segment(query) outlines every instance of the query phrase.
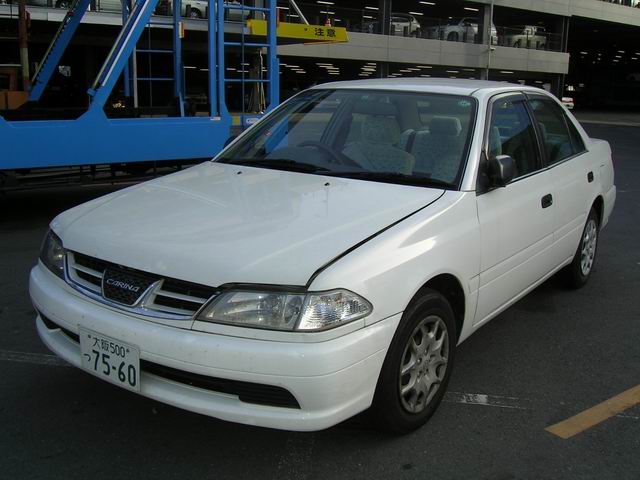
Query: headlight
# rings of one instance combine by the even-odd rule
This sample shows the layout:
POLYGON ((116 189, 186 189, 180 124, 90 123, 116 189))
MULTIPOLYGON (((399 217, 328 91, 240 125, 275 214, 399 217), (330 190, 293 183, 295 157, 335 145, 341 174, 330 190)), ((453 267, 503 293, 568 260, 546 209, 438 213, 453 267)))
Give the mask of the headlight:
POLYGON ((292 293, 240 291, 231 291, 220 294, 200 313, 198 320, 216 323, 225 323, 244 326, 291 331, 295 330, 306 331, 323 330, 362 318, 370 314, 373 308, 368 301, 352 292, 340 289, 331 291, 304 294, 292 293))
POLYGON ((61 278, 64 278, 64 256, 65 254, 62 242, 58 236, 51 230, 49 230, 46 235, 43 241, 40 254, 40 259, 45 266, 53 273, 61 278))

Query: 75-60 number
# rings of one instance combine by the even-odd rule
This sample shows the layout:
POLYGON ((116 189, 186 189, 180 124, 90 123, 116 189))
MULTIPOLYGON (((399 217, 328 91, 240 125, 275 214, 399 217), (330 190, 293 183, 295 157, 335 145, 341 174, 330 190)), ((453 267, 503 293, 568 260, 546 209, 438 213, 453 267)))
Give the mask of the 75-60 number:
MULTIPOLYGON (((121 361, 117 369, 118 380, 123 383, 127 383, 132 387, 136 387, 137 381, 136 368, 132 365, 127 365, 125 361, 121 361)), ((109 377, 112 369, 110 362, 109 364, 110 355, 96 350, 91 350, 94 355, 93 362, 93 367, 95 371, 99 371, 109 377)))

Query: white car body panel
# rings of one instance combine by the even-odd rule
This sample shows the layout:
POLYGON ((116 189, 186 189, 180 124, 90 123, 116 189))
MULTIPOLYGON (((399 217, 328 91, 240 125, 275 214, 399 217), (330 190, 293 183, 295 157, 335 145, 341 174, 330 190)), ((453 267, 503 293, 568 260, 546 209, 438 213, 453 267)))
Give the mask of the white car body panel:
POLYGON ((550 252, 553 246, 553 208, 540 208, 540 199, 549 193, 553 183, 551 173, 547 171, 518 180, 504 187, 477 197, 478 216, 481 227, 480 241, 482 249, 481 258, 480 289, 475 324, 482 323, 498 308, 550 271, 553 267, 550 252))
POLYGON ((66 239, 65 248, 147 272, 214 286, 230 283, 251 283, 305 285, 314 271, 347 249, 414 211, 427 205, 442 195, 442 190, 379 184, 363 181, 205 162, 199 166, 128 189, 92 209, 90 215, 77 215, 74 211, 63 214, 54 222, 56 234, 66 239))
MULTIPOLYGON (((355 255, 348 255, 321 273, 311 285, 311 290, 325 290, 329 285, 344 284, 346 288, 360 293, 366 298, 384 298, 373 306, 375 315, 367 319, 367 324, 373 324, 378 317, 384 318, 402 311, 422 286, 430 279, 442 273, 454 274, 467 295, 465 324, 471 325, 477 292, 477 277, 479 270, 478 226, 475 202, 475 192, 457 192, 447 191, 444 196, 435 203, 361 246, 355 255)), ((463 330, 461 339, 466 337, 468 331, 463 330)))
POLYGON ((82 327, 139 347, 142 359, 190 372, 222 378, 280 386, 290 391, 300 404, 300 410, 247 404, 235 397, 189 387, 148 374, 142 377, 141 394, 185 409, 236 422, 293 430, 316 430, 334 425, 370 406, 385 356, 405 309, 424 284, 444 274, 458 281, 464 296, 459 342, 572 260, 590 207, 602 201, 601 226, 605 226, 615 203, 616 192, 609 144, 591 139, 569 113, 588 151, 503 187, 478 195, 475 184, 485 140, 487 109, 492 97, 507 92, 529 91, 554 99, 541 89, 491 82, 403 79, 380 79, 322 85, 314 88, 363 88, 470 95, 477 99, 477 120, 471 139, 468 162, 458 191, 415 187, 231 165, 209 163, 109 195, 67 211, 50 224, 68 249, 140 270, 212 286, 239 283, 304 286, 309 292, 345 288, 362 296, 373 304, 372 314, 349 324, 321 332, 281 332, 195 321, 173 325, 118 310, 82 295, 39 263, 31 272, 30 293, 38 314, 37 331, 50 349, 76 366, 80 365, 79 348, 62 330, 46 328, 42 316, 74 334, 82 327), (551 192, 554 205, 542 210, 539 199, 551 192))

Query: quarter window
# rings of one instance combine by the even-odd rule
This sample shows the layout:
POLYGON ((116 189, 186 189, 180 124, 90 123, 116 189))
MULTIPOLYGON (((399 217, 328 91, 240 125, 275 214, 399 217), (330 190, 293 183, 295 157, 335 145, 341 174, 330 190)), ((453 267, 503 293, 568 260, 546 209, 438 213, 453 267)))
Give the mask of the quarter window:
POLYGON ((515 178, 526 175, 539 169, 540 164, 534 128, 523 99, 512 98, 498 100, 493 104, 489 136, 489 157, 494 158, 500 155, 508 155, 513 158, 516 168, 515 178))
POLYGON ((534 116, 538 124, 542 142, 546 153, 548 164, 552 165, 583 151, 584 151, 584 144, 577 131, 573 125, 569 122, 560 106, 550 99, 545 99, 535 98, 530 101, 534 116), (574 128, 574 132, 570 132, 569 125, 574 128))

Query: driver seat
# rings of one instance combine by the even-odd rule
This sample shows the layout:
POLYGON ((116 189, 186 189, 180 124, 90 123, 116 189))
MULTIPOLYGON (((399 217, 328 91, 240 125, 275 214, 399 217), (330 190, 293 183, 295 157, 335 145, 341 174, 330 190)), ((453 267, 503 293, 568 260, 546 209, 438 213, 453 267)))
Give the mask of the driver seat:
POLYGON ((373 114, 365 116, 361 124, 361 140, 349 144, 342 152, 364 169, 376 172, 387 172, 400 173, 408 175, 412 174, 415 162, 414 156, 395 146, 400 141, 400 130, 397 120, 391 116, 373 114))

